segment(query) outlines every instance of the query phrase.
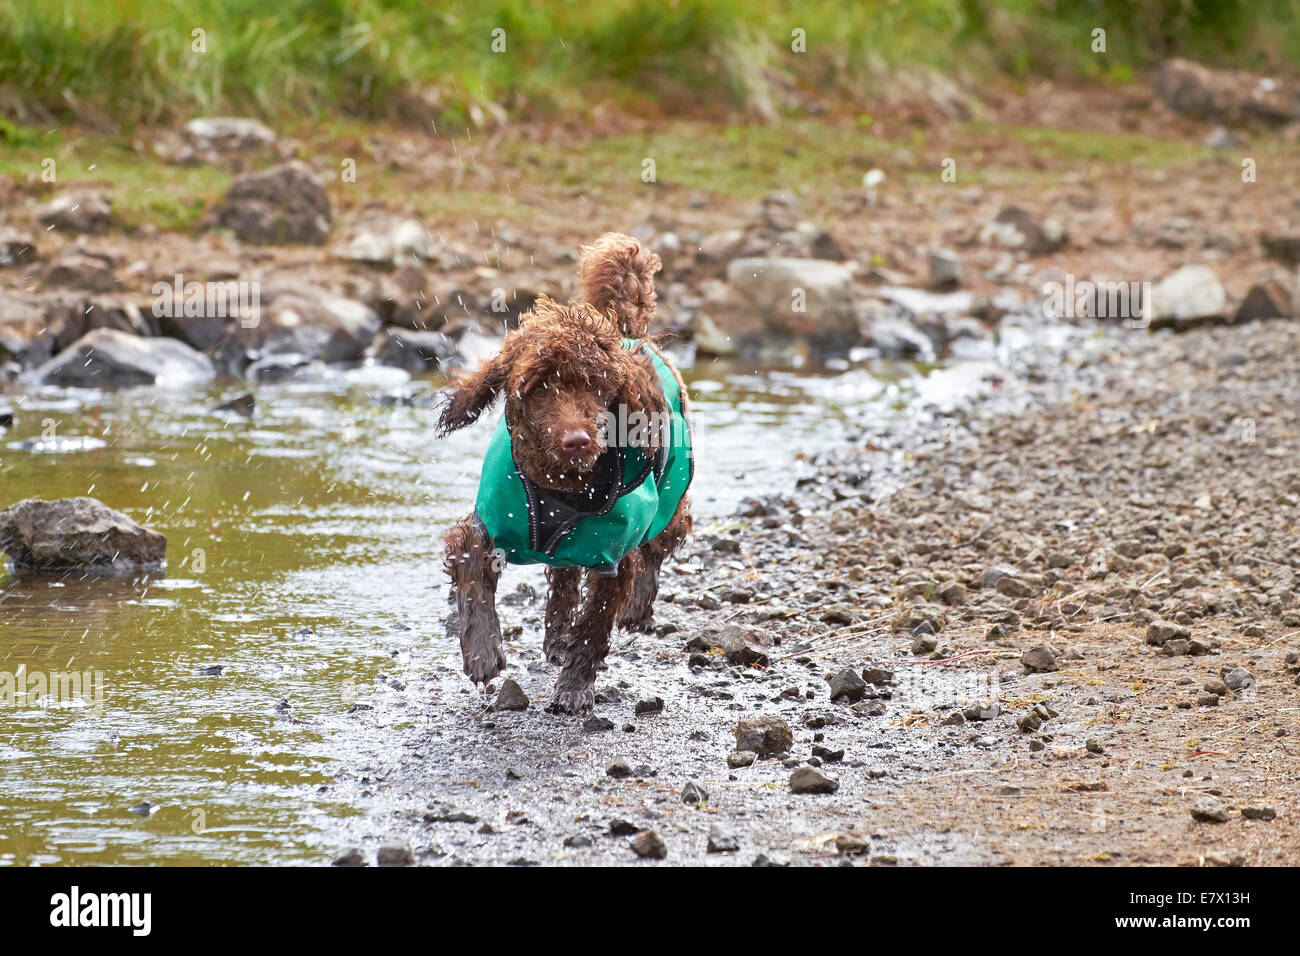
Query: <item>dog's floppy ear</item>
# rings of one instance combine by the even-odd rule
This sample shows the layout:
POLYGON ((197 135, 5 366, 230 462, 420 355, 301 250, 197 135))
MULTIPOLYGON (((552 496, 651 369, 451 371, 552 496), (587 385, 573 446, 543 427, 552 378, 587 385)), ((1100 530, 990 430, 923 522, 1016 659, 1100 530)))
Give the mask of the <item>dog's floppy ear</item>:
POLYGON ((644 441, 635 443, 646 453, 656 452, 666 438, 669 425, 663 390, 658 376, 650 359, 645 355, 620 349, 617 354, 623 383, 616 398, 617 412, 627 418, 627 432, 628 436, 644 435, 644 441), (632 416, 637 416, 644 426, 639 429, 635 427, 637 419, 632 416))
POLYGON ((475 371, 458 381, 442 401, 440 415, 436 426, 437 436, 442 437, 473 423, 496 401, 506 384, 509 363, 504 350, 475 371))

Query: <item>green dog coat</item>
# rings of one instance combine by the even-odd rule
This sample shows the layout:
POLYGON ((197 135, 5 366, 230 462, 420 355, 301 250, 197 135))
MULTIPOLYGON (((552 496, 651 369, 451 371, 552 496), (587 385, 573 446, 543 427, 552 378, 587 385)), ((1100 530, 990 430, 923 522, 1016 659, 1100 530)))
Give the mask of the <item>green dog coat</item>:
MULTIPOLYGON (((613 577, 623 556, 659 534, 670 522, 693 477, 691 442, 679 381, 670 366, 652 349, 645 349, 657 372, 670 414, 669 440, 663 441, 657 454, 650 455, 635 446, 612 443, 596 462, 596 480, 592 495, 561 492, 541 487, 520 472, 514 459, 509 428, 503 414, 486 453, 474 513, 508 563, 590 568, 613 577)), ((640 343, 624 338, 622 347, 635 352, 640 343)))

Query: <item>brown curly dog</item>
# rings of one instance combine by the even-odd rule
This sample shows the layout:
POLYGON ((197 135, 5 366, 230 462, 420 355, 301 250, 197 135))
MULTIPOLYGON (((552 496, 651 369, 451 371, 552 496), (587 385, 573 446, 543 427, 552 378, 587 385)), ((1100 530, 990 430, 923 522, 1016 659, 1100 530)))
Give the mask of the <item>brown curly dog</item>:
POLYGON ((457 523, 446 535, 445 567, 455 596, 465 674, 484 686, 506 666, 495 602, 496 585, 504 563, 546 563, 550 589, 546 608, 544 650, 548 660, 561 667, 550 709, 572 714, 593 708, 595 672, 608 653, 612 628, 650 629, 661 565, 692 529, 687 487, 691 472, 664 466, 674 448, 660 429, 648 428, 636 443, 624 443, 612 429, 610 415, 660 422, 672 414, 672 392, 682 419, 690 413, 679 375, 644 336, 655 306, 653 275, 660 267, 659 259, 631 237, 610 233, 584 248, 579 281, 587 303, 560 304, 542 296, 507 336, 498 355, 456 384, 442 405, 438 428, 442 436, 473 423, 504 394, 504 420, 487 455, 476 510, 457 523), (601 522, 599 533, 626 542, 604 558, 564 557, 579 552, 579 540, 599 537, 585 522, 601 522), (517 540, 493 524, 494 502, 514 502, 504 512, 521 523, 517 540), (655 525, 644 518, 668 485, 677 497, 664 499, 655 525), (629 528, 618 526, 624 512, 640 516, 642 523, 629 528), (659 525, 663 528, 641 542, 637 535, 659 525), (632 457, 626 444, 633 445, 641 457, 632 457))

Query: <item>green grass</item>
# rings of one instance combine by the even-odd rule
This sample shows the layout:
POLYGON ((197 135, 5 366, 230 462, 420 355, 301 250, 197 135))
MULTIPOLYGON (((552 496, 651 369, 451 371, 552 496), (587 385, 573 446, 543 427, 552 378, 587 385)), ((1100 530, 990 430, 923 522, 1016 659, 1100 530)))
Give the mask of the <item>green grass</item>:
POLYGON ((620 190, 641 186, 644 160, 654 160, 656 185, 644 188, 682 188, 738 198, 756 198, 795 181, 814 181, 845 186, 857 185, 871 164, 868 157, 884 145, 868 134, 847 134, 843 126, 818 120, 783 119, 768 125, 738 125, 686 120, 661 125, 651 132, 594 139, 575 151, 517 141, 503 145, 512 167, 536 169, 539 178, 565 186, 594 190, 620 190))
MULTIPOLYGON (((1171 53, 1246 67, 1300 63, 1300 4, 1283 0, 799 0, 783 3, 746 0, 464 0, 156 0, 36 0, 0 4, 0 113, 29 127, 70 120, 106 127, 164 122, 199 114, 254 114, 271 120, 336 111, 364 118, 410 117, 413 89, 437 90, 439 125, 458 130, 485 102, 501 103, 516 112, 586 114, 594 102, 611 102, 674 115, 780 111, 780 89, 791 87, 868 107, 892 68, 902 65, 932 66, 976 77, 994 73, 1098 77, 1120 82, 1171 53), (1107 28, 1107 54, 1091 53, 1091 29, 1107 28), (792 51, 792 30, 805 30, 807 52, 792 51), (505 52, 492 51, 493 30, 504 30, 505 52)), ((0 126, 0 146, 11 145, 13 129, 0 126)))
MULTIPOLYGON (((516 137, 502 140, 492 158, 496 185, 473 179, 458 186, 426 178, 426 172, 396 168, 387 176, 361 175, 356 186, 330 188, 336 212, 343 214, 376 200, 397 208, 408 207, 427 222, 543 222, 566 213, 571 197, 580 193, 617 206, 644 189, 648 198, 658 190, 748 202, 793 184, 819 184, 806 200, 811 210, 859 187, 863 172, 875 165, 887 166, 896 182, 922 185, 937 178, 937 157, 947 149, 922 128, 902 131, 899 137, 885 142, 847 119, 780 117, 767 124, 739 124, 686 119, 657 123, 651 131, 590 137, 571 150, 516 137), (655 160, 656 184, 641 181, 642 161, 655 160)), ((40 182, 43 159, 55 159, 59 186, 79 184, 105 189, 125 227, 151 223, 165 230, 195 232, 203 213, 228 189, 232 173, 220 166, 177 167, 166 164, 130 135, 24 129, 24 145, 0 150, 0 175, 28 185, 28 190, 55 189, 40 182)), ((955 126, 949 134, 970 145, 961 169, 961 183, 1006 184, 1055 179, 1062 163, 1095 162, 1112 167, 1173 168, 1205 158, 1211 152, 1134 133, 1109 134, 971 122, 955 126), (1037 172, 1003 150, 988 151, 985 144, 1018 143, 1043 164, 1037 172)), ((362 143, 389 127, 376 122, 334 118, 315 126, 300 121, 286 124, 310 156, 366 155, 362 143)))
POLYGON ((163 230, 194 231, 208 204, 221 196, 232 181, 229 172, 218 166, 177 167, 168 165, 152 157, 142 157, 130 144, 98 136, 80 137, 63 144, 55 133, 41 135, 39 144, 0 150, 0 175, 36 185, 42 184, 41 175, 45 159, 54 159, 57 180, 47 188, 51 190, 74 182, 102 188, 111 200, 115 217, 127 228, 151 223, 163 230))
POLYGON ((1097 161, 1110 165, 1128 164, 1152 168, 1168 168, 1212 155, 1212 151, 1190 146, 1182 142, 1164 140, 1136 133, 1100 133, 1088 131, 1040 127, 1023 127, 998 124, 969 124, 972 131, 1025 144, 1036 158, 1051 162, 1097 161))

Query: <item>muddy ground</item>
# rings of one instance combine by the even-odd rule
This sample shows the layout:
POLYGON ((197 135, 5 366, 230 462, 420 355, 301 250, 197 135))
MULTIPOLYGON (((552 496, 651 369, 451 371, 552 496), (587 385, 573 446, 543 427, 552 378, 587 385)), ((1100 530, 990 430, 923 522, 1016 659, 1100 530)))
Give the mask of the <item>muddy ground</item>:
POLYGON ((514 677, 533 701, 524 712, 494 711, 447 659, 400 694, 376 694, 375 706, 413 709, 401 762, 361 768, 338 783, 385 810, 354 825, 364 858, 396 841, 423 863, 627 864, 639 862, 633 830, 656 831, 671 863, 1277 865, 1300 862, 1297 812, 1300 616, 1295 600, 1300 481, 1295 383, 1300 380, 1300 328, 1274 322, 1172 334, 1111 330, 1058 349, 1028 349, 967 408, 919 418, 907 433, 865 435, 819 466, 791 497, 749 502, 731 527, 700 537, 667 576, 655 635, 620 635, 602 676, 594 722, 544 712, 555 671, 539 657, 542 604, 524 590, 501 601, 514 677), (737 722, 768 716, 787 722, 794 738, 788 752, 729 767, 737 722), (811 763, 839 785, 831 794, 792 793, 792 772, 811 763), (846 668, 880 683, 845 680, 848 695, 833 703, 829 681, 846 668), (693 781, 708 801, 685 803, 682 792, 693 781), (662 712, 640 712, 658 697, 662 712))

